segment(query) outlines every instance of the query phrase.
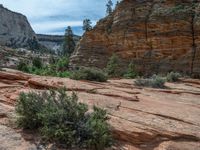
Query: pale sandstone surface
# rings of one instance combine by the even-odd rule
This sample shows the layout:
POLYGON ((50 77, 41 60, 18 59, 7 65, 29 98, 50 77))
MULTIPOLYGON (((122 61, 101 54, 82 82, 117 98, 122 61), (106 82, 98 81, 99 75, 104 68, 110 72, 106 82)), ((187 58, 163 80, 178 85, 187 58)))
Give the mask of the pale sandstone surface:
POLYGON ((200 149, 200 81, 192 79, 182 79, 182 81, 177 83, 166 83, 167 88, 163 89, 141 88, 134 85, 132 80, 123 79, 119 80, 110 80, 106 83, 102 83, 85 81, 76 81, 64 78, 46 77, 24 74, 24 73, 12 70, 8 70, 6 71, 0 71, 0 127, 1 144, 0 149, 11 149, 14 147, 21 149, 37 148, 37 144, 31 144, 36 138, 26 138, 21 131, 18 131, 9 124, 9 119, 14 113, 14 105, 20 92, 24 92, 40 90, 45 90, 51 88, 57 89, 57 88, 65 86, 69 92, 74 91, 78 94, 80 101, 87 103, 90 106, 96 105, 107 109, 109 113, 109 124, 111 125, 114 137, 119 141, 112 149, 145 150, 196 150, 200 149))

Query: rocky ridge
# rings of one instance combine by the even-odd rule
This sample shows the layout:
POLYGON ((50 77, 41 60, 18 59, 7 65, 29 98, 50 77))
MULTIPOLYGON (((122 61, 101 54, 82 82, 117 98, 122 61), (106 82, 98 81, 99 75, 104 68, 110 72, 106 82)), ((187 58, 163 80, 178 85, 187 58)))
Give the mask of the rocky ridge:
POLYGON ((0 149, 9 146, 11 150, 17 148, 28 149, 31 147, 38 149, 38 144, 39 142, 35 135, 24 133, 20 130, 13 129, 9 124, 10 116, 14 115, 14 105, 20 92, 38 91, 52 88, 56 89, 63 86, 67 87, 68 92, 75 91, 78 95, 80 101, 86 103, 90 106, 96 105, 108 109, 110 119, 109 122, 112 128, 113 136, 118 140, 117 144, 113 146, 113 149, 132 150, 167 150, 171 149, 182 150, 198 150, 200 147, 200 121, 199 117, 200 113, 200 104, 199 100, 200 96, 200 80, 183 79, 178 83, 166 83, 167 89, 163 89, 141 88, 134 86, 133 81, 124 79, 120 80, 110 80, 106 83, 102 83, 83 81, 76 81, 69 79, 64 79, 52 77, 43 77, 26 74, 18 71, 5 69, 7 71, 0 71, 0 128, 3 128, 0 132, 1 142, 0 149), (18 139, 13 141, 13 139, 18 139))
POLYGON ((95 27, 90 31, 85 33, 79 44, 78 44, 74 53, 71 59, 71 67, 74 68, 77 66, 84 66, 104 68, 110 56, 114 53, 121 57, 121 62, 123 62, 122 68, 132 61, 136 64, 137 69, 139 72, 148 73, 168 72, 173 70, 185 73, 193 73, 200 74, 200 37, 200 28, 199 24, 200 4, 197 0, 123 0, 116 8, 112 14, 99 21, 95 27))
MULTIPOLYGON (((60 50, 61 49, 62 49, 63 42, 64 40, 64 36, 58 35, 49 35, 37 34, 37 38, 40 44, 43 45, 49 49, 56 51, 60 50)), ((78 42, 80 38, 79 36, 75 35, 74 34, 74 39, 75 43, 79 43, 78 42)))
POLYGON ((6 8, 2 7, 4 6, 0 4, 0 45, 2 45, 12 47, 25 47, 28 45, 28 41, 34 40, 33 39, 33 37, 36 37, 35 33, 29 23, 27 19, 24 15, 14 12, 11 11, 6 8))

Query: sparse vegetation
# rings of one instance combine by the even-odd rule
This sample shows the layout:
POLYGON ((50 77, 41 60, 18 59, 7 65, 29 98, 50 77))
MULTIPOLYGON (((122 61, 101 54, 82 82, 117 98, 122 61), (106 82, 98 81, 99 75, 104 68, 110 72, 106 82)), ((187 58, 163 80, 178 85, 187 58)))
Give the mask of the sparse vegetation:
POLYGON ((63 57, 58 60, 53 61, 54 63, 47 65, 42 65, 41 59, 39 58, 34 58, 32 64, 29 64, 25 62, 21 61, 18 65, 18 70, 33 74, 44 76, 48 76, 63 77, 69 77, 71 73, 72 72, 68 71, 68 67, 69 61, 68 57, 63 57))
POLYGON ((173 72, 171 72, 167 74, 166 80, 169 82, 177 82, 181 76, 179 73, 173 72))
POLYGON ((78 70, 73 72, 70 78, 77 80, 87 80, 91 81, 106 82, 107 80, 107 75, 101 70, 94 68, 82 68, 78 70))
POLYGON ((35 67, 39 69, 41 69, 43 66, 41 58, 37 57, 33 58, 32 64, 34 68, 35 67))
POLYGON ((127 71, 124 75, 125 78, 129 78, 132 79, 136 78, 138 74, 137 74, 134 63, 132 62, 131 62, 128 67, 127 71))
POLYGON ((24 72, 29 72, 29 70, 27 62, 20 60, 19 64, 17 65, 17 69, 24 72))
POLYGON ((68 69, 69 65, 69 58, 67 57, 61 57, 58 61, 53 64, 54 65, 55 65, 57 71, 66 71, 68 69))
POLYGON ((121 74, 119 70, 119 57, 115 54, 113 54, 110 58, 107 64, 106 71, 108 75, 108 76, 113 77, 119 77, 121 74))
POLYGON ((26 93, 21 93, 16 105, 16 111, 18 115, 17 122, 19 126, 25 129, 38 129, 42 136, 44 140, 54 142, 58 144, 64 145, 68 147, 75 146, 92 149, 98 150, 102 150, 111 145, 111 135, 110 131, 109 126, 106 121, 107 119, 107 112, 100 108, 94 107, 92 113, 88 113, 88 105, 78 102, 78 96, 74 93, 70 96, 67 95, 65 89, 61 89, 57 91, 52 91, 40 93, 33 93, 24 94, 26 93))
POLYGON ((164 87, 165 81, 166 80, 161 77, 157 75, 153 75, 151 78, 147 79, 142 79, 140 78, 135 81, 135 85, 140 86, 146 87, 159 88, 164 88, 165 86, 164 87))

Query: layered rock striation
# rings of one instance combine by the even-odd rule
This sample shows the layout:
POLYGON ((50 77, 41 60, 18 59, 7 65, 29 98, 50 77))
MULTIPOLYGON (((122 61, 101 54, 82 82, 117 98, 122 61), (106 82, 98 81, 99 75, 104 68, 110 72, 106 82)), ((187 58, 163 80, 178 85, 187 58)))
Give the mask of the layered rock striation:
POLYGON ((99 21, 92 31, 86 32, 77 47, 71 59, 71 67, 84 66, 91 66, 103 68, 105 67, 109 57, 115 52, 121 59, 124 65, 127 65, 130 61, 134 61, 138 70, 142 72, 167 72, 172 70, 187 73, 193 73, 200 74, 200 26, 199 24, 200 20, 199 16, 200 12, 199 2, 194 0, 124 0, 117 5, 113 13, 105 18, 99 21))

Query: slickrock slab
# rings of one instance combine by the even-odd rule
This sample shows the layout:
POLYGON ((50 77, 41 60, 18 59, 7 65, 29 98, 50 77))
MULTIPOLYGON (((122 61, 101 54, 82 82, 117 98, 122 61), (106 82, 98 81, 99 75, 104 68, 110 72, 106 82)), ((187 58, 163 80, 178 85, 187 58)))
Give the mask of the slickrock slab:
POLYGON ((11 128, 1 125, 0 126, 0 149, 3 150, 37 150, 37 147, 35 145, 28 142, 24 140, 21 134, 17 133, 16 132, 16 131, 11 128))
POLYGON ((27 80, 32 77, 31 76, 31 75, 26 74, 18 71, 13 72, 9 71, 10 72, 0 71, 0 77, 1 79, 16 80, 27 80))
MULTIPOLYGON (((46 90, 52 88, 56 89, 62 87, 66 87, 69 92, 73 91, 77 93, 80 101, 86 103, 91 107, 94 105, 107 109, 110 118, 109 122, 112 128, 113 134, 116 139, 123 143, 120 149, 137 150, 167 150, 172 149, 183 150, 198 150, 200 141, 200 89, 197 79, 194 84, 192 80, 188 79, 177 83, 166 83, 167 89, 161 89, 143 88, 137 87, 133 84, 134 80, 129 80, 125 79, 119 80, 110 80, 105 83, 101 83, 85 81, 77 81, 69 79, 50 77, 45 77, 33 76, 26 79, 25 82, 18 82, 18 80, 12 80, 12 84, 6 84, 5 80, 1 80, 1 71, 0 73, 0 103, 9 107, 13 107, 16 100, 20 92, 27 92, 31 90, 46 90)), ((3 74, 11 74, 17 78, 23 74, 16 74, 13 72, 3 72, 3 74)), ((5 117, 4 112, 1 116, 5 117)))

